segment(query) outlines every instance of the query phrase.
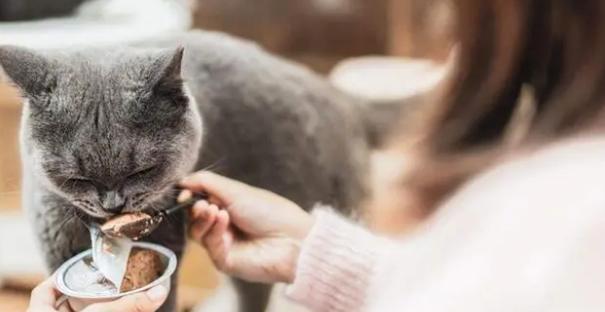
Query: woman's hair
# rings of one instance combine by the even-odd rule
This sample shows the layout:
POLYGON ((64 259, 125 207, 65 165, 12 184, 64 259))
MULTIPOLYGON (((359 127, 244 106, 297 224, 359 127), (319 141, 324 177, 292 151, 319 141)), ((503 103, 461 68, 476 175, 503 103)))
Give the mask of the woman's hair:
POLYGON ((602 115, 605 98, 605 0, 456 0, 458 39, 457 61, 446 91, 432 109, 422 141, 424 160, 416 168, 408 181, 423 199, 425 208, 433 208, 464 181, 493 162, 510 148, 507 139, 514 124, 518 111, 527 114, 522 138, 518 138, 516 148, 526 145, 552 141, 592 127, 602 115), (529 99, 530 109, 522 108, 522 94, 529 99))

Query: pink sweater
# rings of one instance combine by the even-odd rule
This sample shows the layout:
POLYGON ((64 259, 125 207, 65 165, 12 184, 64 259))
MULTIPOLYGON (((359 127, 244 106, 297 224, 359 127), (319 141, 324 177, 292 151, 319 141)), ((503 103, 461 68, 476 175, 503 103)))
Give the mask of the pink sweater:
POLYGON ((287 293, 290 298, 316 311, 465 311, 605 311, 605 156, 605 140, 586 139, 552 147, 499 166, 471 181, 447 202, 421 229, 401 240, 387 239, 378 237, 325 209, 315 211, 317 221, 302 247, 294 283, 288 286, 287 293))

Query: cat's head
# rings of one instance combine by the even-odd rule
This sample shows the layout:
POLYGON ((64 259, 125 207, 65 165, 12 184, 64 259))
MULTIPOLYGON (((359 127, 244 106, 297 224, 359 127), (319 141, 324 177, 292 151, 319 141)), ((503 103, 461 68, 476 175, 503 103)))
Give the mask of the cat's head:
POLYGON ((181 77, 182 48, 166 50, 91 51, 86 53, 46 54, 15 47, 0 47, 0 64, 11 81, 20 88, 26 101, 22 121, 22 152, 38 179, 49 189, 93 217, 106 218, 121 212, 138 211, 151 208, 156 201, 165 197, 177 181, 192 169, 197 158, 202 132, 201 121, 193 99, 186 94, 181 77))

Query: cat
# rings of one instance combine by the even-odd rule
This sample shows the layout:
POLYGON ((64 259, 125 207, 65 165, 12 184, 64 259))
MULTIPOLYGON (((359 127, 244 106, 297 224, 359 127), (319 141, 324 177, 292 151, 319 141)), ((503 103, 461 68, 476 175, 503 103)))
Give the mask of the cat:
MULTIPOLYGON (((14 46, 0 46, 0 64, 12 82, 21 89, 25 102, 22 119, 21 140, 23 171, 23 203, 30 216, 49 269, 54 270, 66 260, 90 246, 86 223, 120 213, 148 209, 163 209, 174 203, 175 183, 193 170, 210 169, 226 176, 284 195, 308 211, 319 202, 339 208, 342 214, 353 216, 368 194, 367 181, 369 153, 374 134, 368 116, 372 110, 364 102, 338 92, 323 78, 304 67, 272 55, 250 42, 213 32, 192 31, 185 34, 126 47, 102 48, 55 52, 34 51, 14 46)), ((185 214, 181 213, 164 223, 145 240, 167 246, 181 258, 185 244, 185 214)), ((262 311, 266 308, 271 286, 235 280, 234 284, 238 290, 240 311, 262 311)), ((171 311, 175 309, 176 274, 170 296, 160 311, 171 311)))

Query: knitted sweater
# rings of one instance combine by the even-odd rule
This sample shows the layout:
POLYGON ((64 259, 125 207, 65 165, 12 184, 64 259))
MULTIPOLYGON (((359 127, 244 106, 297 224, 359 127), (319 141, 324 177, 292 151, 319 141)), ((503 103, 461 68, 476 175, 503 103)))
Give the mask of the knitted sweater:
POLYGON ((452 197, 417 232, 398 240, 379 237, 325 209, 316 210, 316 223, 303 243, 298 262, 295 280, 287 289, 288 297, 316 311, 465 311, 605 311, 605 166, 605 139, 583 139, 554 146, 524 155, 490 170, 465 185, 452 197))

